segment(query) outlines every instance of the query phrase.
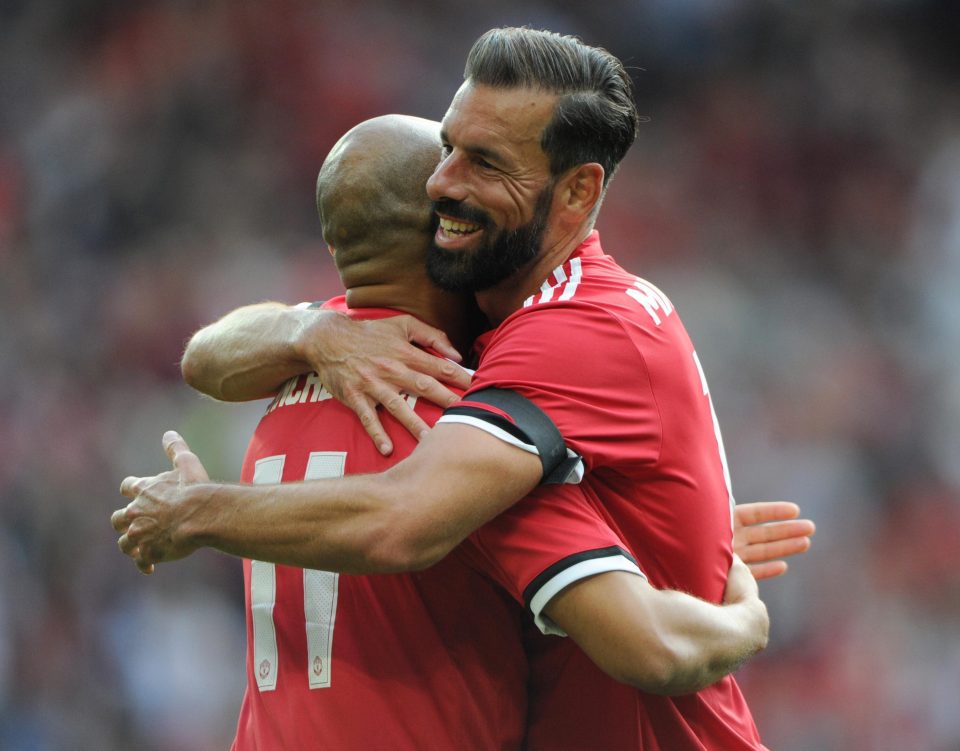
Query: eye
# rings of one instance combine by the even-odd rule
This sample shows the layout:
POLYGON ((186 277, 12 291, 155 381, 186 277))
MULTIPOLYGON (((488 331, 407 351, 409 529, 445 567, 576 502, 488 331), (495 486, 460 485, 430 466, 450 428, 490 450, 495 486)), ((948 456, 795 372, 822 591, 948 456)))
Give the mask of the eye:
POLYGON ((441 150, 441 159, 445 159, 451 154, 452 148, 448 143, 443 143, 441 150))
POLYGON ((499 168, 494 165, 481 156, 475 155, 472 162, 480 169, 486 171, 498 172, 499 168))

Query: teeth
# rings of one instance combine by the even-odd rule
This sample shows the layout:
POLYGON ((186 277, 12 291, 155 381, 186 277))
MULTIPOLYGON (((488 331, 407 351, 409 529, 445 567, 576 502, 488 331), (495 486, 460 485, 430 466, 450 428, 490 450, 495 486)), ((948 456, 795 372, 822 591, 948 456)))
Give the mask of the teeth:
POLYGON ((467 224, 443 218, 440 218, 439 222, 444 231, 464 234, 476 231, 480 228, 479 225, 471 224, 467 224))

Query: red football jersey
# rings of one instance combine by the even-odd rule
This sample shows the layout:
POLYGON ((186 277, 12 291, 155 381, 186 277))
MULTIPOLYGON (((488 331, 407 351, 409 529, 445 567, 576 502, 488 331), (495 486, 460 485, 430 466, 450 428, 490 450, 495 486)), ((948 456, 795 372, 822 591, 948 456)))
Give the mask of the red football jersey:
MULTIPOLYGON (((520 309, 505 320, 488 339, 471 390, 440 421, 468 423, 503 438, 504 411, 470 399, 471 394, 492 387, 511 390, 531 400, 554 421, 568 447, 582 456, 587 470, 580 486, 544 486, 474 534, 470 541, 482 552, 474 558, 530 609, 544 634, 558 632, 539 612, 552 596, 573 581, 609 570, 641 571, 658 588, 679 589, 717 603, 721 602, 732 555, 732 497, 720 435, 705 380, 693 346, 670 301, 655 286, 624 271, 601 250, 598 233, 593 233, 520 309)), ((675 698, 652 696, 614 681, 597 669, 570 640, 534 633, 527 647, 532 671, 528 749, 665 749, 763 749, 750 712, 732 676, 694 695, 675 698)))
MULTIPOLYGON (((247 685, 233 748, 237 751, 301 751, 305 749, 494 750, 519 748, 525 723, 527 666, 520 639, 522 610, 500 587, 464 563, 456 550, 435 567, 413 574, 360 576, 309 570, 244 560, 247 631, 247 685)), ((270 404, 249 445, 241 474, 244 482, 278 483, 384 470, 411 452, 416 441, 386 413, 382 418, 396 449, 391 457, 381 457, 353 414, 329 396, 315 373, 290 380, 270 404)), ((414 408, 431 425, 439 415, 439 408, 419 402, 414 408)), ((364 309, 349 312, 357 317, 378 318, 396 314, 391 310, 364 309)), ((343 298, 336 299, 334 307, 344 311, 343 298)))

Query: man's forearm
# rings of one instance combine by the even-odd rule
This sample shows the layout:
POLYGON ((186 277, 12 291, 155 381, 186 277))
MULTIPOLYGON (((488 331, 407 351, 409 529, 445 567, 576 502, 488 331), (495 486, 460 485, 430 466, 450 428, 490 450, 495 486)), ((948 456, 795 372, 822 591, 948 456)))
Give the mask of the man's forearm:
POLYGON ((748 658, 766 646, 768 622, 765 605, 758 599, 718 606, 677 591, 658 591, 657 621, 664 644, 662 682, 655 689, 657 694, 672 695, 688 693, 702 689, 734 671, 748 658))
POLYGON ((425 519, 421 509, 413 510, 403 498, 393 498, 389 476, 363 475, 344 478, 274 485, 248 485, 205 483, 190 486, 182 495, 168 528, 175 558, 204 546, 241 557, 307 568, 354 573, 385 573, 421 569, 440 559, 451 547, 439 528, 440 520, 425 519))
POLYGON ((307 324, 316 321, 318 317, 337 315, 324 311, 300 309, 278 303, 262 303, 237 309, 197 332, 188 343, 181 364, 184 380, 192 387, 205 394, 224 401, 244 401, 271 396, 287 379, 312 370, 297 345, 307 324))
POLYGON ((532 490, 543 473, 540 458, 463 424, 438 426, 408 458, 382 473, 294 483, 239 485, 209 483, 202 466, 179 436, 166 447, 175 469, 150 478, 126 477, 120 491, 133 502, 114 513, 113 526, 122 533, 121 548, 130 555, 139 547, 142 564, 159 563, 184 557, 200 547, 211 547, 227 553, 269 562, 351 573, 381 573, 422 569, 438 561, 466 536, 532 490), (442 455, 450 461, 449 467, 438 463, 442 455))
POLYGON ((610 572, 577 582, 557 595, 545 608, 545 614, 570 636, 599 667, 615 679, 651 693, 673 695, 688 693, 702 689, 736 669, 743 661, 767 644, 768 622, 765 606, 756 596, 745 593, 741 600, 725 605, 714 605, 682 592, 657 590, 642 577, 627 572, 610 572))

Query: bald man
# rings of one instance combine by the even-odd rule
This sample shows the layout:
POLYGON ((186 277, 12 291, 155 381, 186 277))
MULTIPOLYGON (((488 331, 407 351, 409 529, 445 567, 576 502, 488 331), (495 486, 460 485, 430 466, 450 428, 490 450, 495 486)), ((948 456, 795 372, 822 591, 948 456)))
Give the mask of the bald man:
MULTIPOLYGON (((305 569, 274 562, 243 560, 247 629, 247 681, 234 748, 240 751, 271 749, 519 749, 525 723, 527 664, 520 640, 522 608, 455 553, 421 573, 368 576, 305 569)), ((412 186, 422 186, 437 162, 436 124, 399 115, 362 123, 345 135, 331 151, 318 177, 317 200, 323 231, 347 292, 322 306, 362 321, 384 320, 405 313, 447 328, 455 342, 471 341, 471 307, 463 295, 441 292, 425 280, 423 237, 430 233, 429 204, 412 186)), ((242 481, 273 484, 383 470, 394 462, 378 452, 352 413, 331 397, 314 372, 289 379, 277 393, 255 431, 243 463, 242 481)), ((383 422, 399 457, 412 451, 416 440, 391 417, 383 422)), ((440 409, 426 402, 413 406, 425 420, 436 421, 440 409)))

